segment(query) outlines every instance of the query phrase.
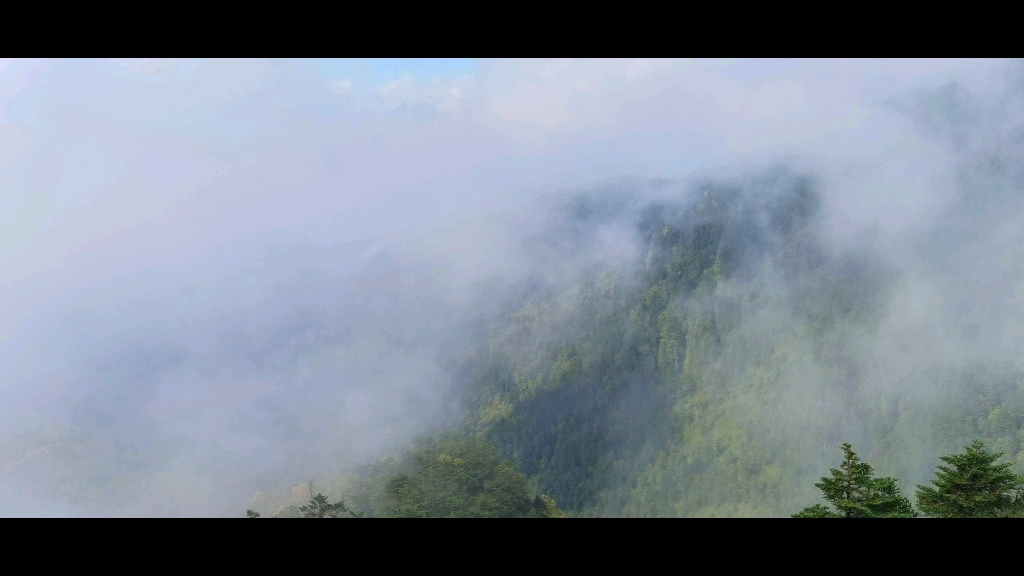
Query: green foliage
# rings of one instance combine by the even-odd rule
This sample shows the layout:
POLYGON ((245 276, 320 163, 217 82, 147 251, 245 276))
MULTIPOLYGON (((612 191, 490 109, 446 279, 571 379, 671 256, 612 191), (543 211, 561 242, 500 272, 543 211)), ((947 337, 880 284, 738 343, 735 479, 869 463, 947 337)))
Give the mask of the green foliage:
POLYGON ((874 493, 869 505, 872 517, 881 518, 910 518, 918 516, 909 500, 900 493, 896 485, 896 479, 888 477, 874 479, 874 493))
POLYGON ((361 513, 356 513, 348 509, 343 501, 332 504, 328 501, 327 497, 320 493, 318 493, 311 498, 308 504, 298 508, 304 518, 358 518, 364 515, 361 513))
POLYGON ((797 513, 792 515, 793 518, 843 518, 844 515, 836 512, 824 505, 820 504, 816 504, 804 509, 797 513))
POLYGON ((562 513, 551 498, 538 494, 534 488, 512 463, 502 458, 496 449, 480 436, 454 432, 446 432, 421 440, 401 461, 388 463, 379 472, 375 482, 382 485, 376 506, 379 516, 432 518, 451 517, 561 517, 562 513))
POLYGON ((995 517, 1020 515, 1024 506, 1024 477, 1011 472, 1012 463, 995 464, 1004 454, 987 452, 982 441, 978 438, 960 454, 947 455, 939 458, 949 466, 938 465, 932 486, 918 486, 917 491, 918 506, 924 514, 934 517, 968 518, 973 517, 995 517))
MULTIPOLYGON (((356 513, 350 510, 343 500, 332 504, 324 494, 311 495, 307 504, 302 506, 286 506, 271 517, 276 518, 363 518, 363 512, 356 513)), ((261 514, 251 509, 246 509, 247 518, 261 518, 261 514)), ((310 493, 312 489, 310 484, 310 493)))
POLYGON ((867 462, 862 462, 849 443, 843 443, 844 460, 838 469, 830 469, 831 477, 824 477, 814 485, 821 490, 823 497, 833 505, 834 511, 820 504, 805 509, 792 516, 795 518, 862 518, 915 517, 916 515, 910 502, 900 494, 896 486, 896 480, 888 477, 874 478, 872 468, 867 462))

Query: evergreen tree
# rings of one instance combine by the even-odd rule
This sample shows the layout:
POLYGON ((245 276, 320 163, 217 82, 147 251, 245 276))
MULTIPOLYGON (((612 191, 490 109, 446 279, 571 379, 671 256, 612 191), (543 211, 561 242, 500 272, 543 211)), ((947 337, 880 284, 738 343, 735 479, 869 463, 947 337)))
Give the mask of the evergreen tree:
POLYGON ((793 515, 794 518, 843 518, 915 517, 916 515, 910 502, 898 492, 895 478, 873 478, 873 468, 868 464, 861 461, 848 442, 841 446, 845 457, 839 469, 830 469, 831 477, 822 477, 821 482, 814 484, 822 491, 824 498, 834 506, 834 510, 818 503, 793 515))
POLYGON ((303 518, 331 518, 348 517, 355 518, 362 517, 362 514, 357 514, 349 510, 343 501, 332 504, 328 501, 327 497, 320 493, 318 493, 311 498, 308 504, 299 508, 303 518))
POLYGON ((897 487, 895 478, 885 477, 873 480, 873 491, 867 505, 870 512, 869 517, 884 518, 908 518, 917 517, 917 513, 909 500, 900 493, 897 487))
POLYGON ((1024 506, 1024 477, 1011 472, 1011 463, 995 464, 1004 454, 987 452, 980 438, 965 448, 965 453, 944 456, 939 458, 949 466, 937 465, 936 477, 931 486, 918 486, 916 495, 919 509, 928 516, 961 518, 978 517, 995 517, 1020 515, 1024 506))
POLYGON ((843 515, 835 512, 821 504, 816 504, 792 515, 793 518, 842 518, 843 515))

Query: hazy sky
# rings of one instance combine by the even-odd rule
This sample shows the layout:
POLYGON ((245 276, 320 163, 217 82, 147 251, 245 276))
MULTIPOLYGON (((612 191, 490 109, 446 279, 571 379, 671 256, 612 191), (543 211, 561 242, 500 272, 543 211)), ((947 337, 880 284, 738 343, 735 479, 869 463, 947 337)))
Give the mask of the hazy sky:
MULTIPOLYGON (((0 262, 3 266, 0 334, 8 334, 26 314, 68 290, 113 274, 185 261, 214 246, 262 232, 299 226, 290 233, 324 242, 376 238, 466 204, 488 202, 619 175, 680 176, 721 163, 800 152, 813 160, 848 163, 850 172, 879 155, 925 163, 905 121, 885 105, 888 99, 924 85, 939 85, 954 78, 969 83, 992 82, 993 62, 676 61, 313 61, 14 61, 0 63, 0 219, 0 262)), ((846 209, 853 220, 875 216, 870 198, 846 209)))
MULTIPOLYGON (((873 228, 881 234, 897 234, 939 210, 947 196, 951 151, 916 132, 913 119, 899 111, 919 90, 939 88, 954 80, 979 95, 998 93, 1006 79, 1002 61, 653 60, 532 61, 410 60, 355 61, 161 60, 0 60, 0 362, 0 432, 9 440, 36 418, 50 419, 58 428, 75 422, 61 411, 90 394, 66 373, 85 373, 73 356, 57 357, 45 342, 69 338, 67 318, 78 314, 87 327, 73 339, 75 350, 87 350, 136 326, 201 325, 212 335, 222 332, 215 313, 267 300, 265 293, 310 264, 282 258, 268 265, 267 246, 303 242, 332 251, 323 267, 341 275, 375 247, 443 238, 460 244, 468 266, 488 259, 477 239, 495 231, 474 229, 470 216, 528 202, 538 195, 622 176, 682 177, 790 159, 825 174, 832 230, 839 234, 873 228), (254 291, 208 288, 251 269, 254 291)), ((10 514, 76 514, 77 507, 52 504, 60 486, 44 497, 0 479, 0 515, 10 514)), ((245 401, 223 403, 188 434, 207 433, 245 408, 245 401)), ((206 501, 158 509, 167 514, 212 511, 206 501)), ((290 305, 284 302, 265 314, 286 314, 290 305)), ((119 513, 158 513, 139 505, 119 513)), ((219 450, 244 450, 225 441, 219 450)))

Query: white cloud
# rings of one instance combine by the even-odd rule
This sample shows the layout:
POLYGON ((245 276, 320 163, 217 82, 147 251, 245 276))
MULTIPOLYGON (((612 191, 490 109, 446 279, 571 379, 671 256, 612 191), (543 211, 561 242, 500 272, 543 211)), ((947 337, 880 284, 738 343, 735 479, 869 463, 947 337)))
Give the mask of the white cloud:
POLYGON ((470 96, 476 87, 475 80, 468 78, 437 78, 426 84, 414 82, 410 75, 406 74, 392 79, 378 86, 377 95, 384 107, 389 110, 402 110, 417 109, 428 112, 430 117, 439 116, 455 119, 466 107, 470 96))
POLYGON ((347 95, 352 94, 355 86, 353 81, 346 79, 342 80, 332 80, 330 83, 331 90, 336 94, 341 95, 347 95))

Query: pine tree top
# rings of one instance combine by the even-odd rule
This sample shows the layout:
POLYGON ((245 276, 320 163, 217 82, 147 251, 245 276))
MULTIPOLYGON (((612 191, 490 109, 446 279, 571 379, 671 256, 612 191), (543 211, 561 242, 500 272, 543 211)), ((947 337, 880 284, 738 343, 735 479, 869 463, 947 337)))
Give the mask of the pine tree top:
POLYGON ((873 478, 874 470, 869 464, 862 462, 849 443, 843 443, 841 447, 844 454, 844 460, 838 469, 830 469, 831 477, 823 477, 820 482, 815 484, 822 492, 824 498, 834 506, 834 511, 823 505, 819 504, 805 509, 792 516, 799 518, 831 518, 838 517, 855 518, 878 517, 912 517, 917 515, 910 502, 900 494, 894 478, 873 478))
POLYGON ((975 440, 971 445, 966 446, 963 453, 944 456, 939 459, 948 464, 937 466, 936 477, 931 486, 917 486, 918 507, 927 515, 938 517, 993 517, 1011 515, 1020 512, 1024 501, 1021 494, 1024 478, 1011 471, 1011 463, 996 464, 1004 453, 988 453, 982 440, 975 440))

